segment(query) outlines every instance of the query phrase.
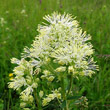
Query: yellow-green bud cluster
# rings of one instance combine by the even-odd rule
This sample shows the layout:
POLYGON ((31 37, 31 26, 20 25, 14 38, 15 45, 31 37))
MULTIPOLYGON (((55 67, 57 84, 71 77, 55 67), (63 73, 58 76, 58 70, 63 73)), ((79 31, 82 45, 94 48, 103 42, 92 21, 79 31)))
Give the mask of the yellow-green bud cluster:
POLYGON ((49 81, 52 82, 53 81, 55 77, 52 75, 50 71, 46 70, 43 71, 44 75, 41 76, 42 79, 46 79, 45 78, 49 81))
POLYGON ((61 93, 58 93, 60 92, 56 89, 55 91, 51 91, 54 93, 47 95, 47 97, 43 99, 42 105, 45 106, 49 104, 49 102, 50 102, 56 98, 61 99, 61 93))

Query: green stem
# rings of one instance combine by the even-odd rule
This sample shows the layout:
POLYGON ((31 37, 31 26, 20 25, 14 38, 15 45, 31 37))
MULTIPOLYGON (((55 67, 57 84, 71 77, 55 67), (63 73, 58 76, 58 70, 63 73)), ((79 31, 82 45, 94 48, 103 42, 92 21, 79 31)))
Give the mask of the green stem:
POLYGON ((62 92, 63 100, 65 100, 66 99, 65 94, 64 82, 64 78, 62 76, 61 78, 61 82, 62 92))
POLYGON ((73 82, 73 73, 71 76, 69 89, 67 95, 69 95, 71 91, 73 82))
MULTIPOLYGON (((70 93, 72 88, 73 80, 73 74, 71 74, 70 83, 68 93, 66 95, 67 97, 70 93)), ((69 102, 66 101, 66 109, 64 110, 69 110, 68 107, 69 102)))
POLYGON ((10 99, 11 91, 9 88, 9 91, 8 96, 9 94, 8 99, 7 110, 9 110, 10 103, 10 99))
POLYGON ((38 110, 42 110, 41 104, 39 102, 37 95, 36 89, 34 89, 34 93, 35 101, 37 105, 38 110))
POLYGON ((61 77, 61 82, 62 92, 63 100, 65 100, 66 102, 66 108, 65 106, 64 110, 70 110, 68 108, 68 104, 66 98, 66 94, 64 93, 66 93, 64 83, 64 77, 61 77))

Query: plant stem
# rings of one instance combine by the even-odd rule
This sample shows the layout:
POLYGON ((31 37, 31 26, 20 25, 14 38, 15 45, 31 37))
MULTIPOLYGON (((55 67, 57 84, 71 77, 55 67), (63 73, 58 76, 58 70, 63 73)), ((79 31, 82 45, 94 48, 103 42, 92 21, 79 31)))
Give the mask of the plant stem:
POLYGON ((42 108, 38 100, 36 89, 34 89, 34 94, 35 100, 38 110, 42 110, 42 108))
MULTIPOLYGON (((66 95, 67 97, 70 93, 72 88, 73 78, 73 74, 71 74, 70 83, 68 93, 66 95)), ((66 100, 66 109, 64 110, 69 110, 68 107, 68 102, 66 100)))
POLYGON ((71 91, 72 87, 73 79, 73 73, 71 76, 69 89, 67 95, 69 95, 71 91))
POLYGON ((68 109, 68 105, 66 98, 66 93, 65 95, 66 90, 65 92, 64 81, 64 77, 61 77, 61 82, 62 92, 63 100, 65 100, 66 102, 66 108, 65 106, 64 110, 70 110, 68 109))
POLYGON ((63 100, 65 100, 66 96, 65 98, 65 94, 64 83, 64 78, 62 76, 61 80, 61 84, 62 90, 63 100))
POLYGON ((69 110, 68 105, 67 99, 66 101, 66 106, 65 110, 69 110))

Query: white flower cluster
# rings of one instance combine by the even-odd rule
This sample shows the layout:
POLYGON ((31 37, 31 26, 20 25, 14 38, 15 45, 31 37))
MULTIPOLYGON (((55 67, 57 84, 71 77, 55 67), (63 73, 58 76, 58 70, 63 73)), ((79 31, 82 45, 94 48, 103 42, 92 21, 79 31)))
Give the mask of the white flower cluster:
POLYGON ((32 48, 29 49, 25 48, 25 52, 27 53, 27 57, 33 58, 37 58, 38 59, 37 62, 39 61, 39 65, 40 64, 45 61, 44 60, 45 57, 53 58, 56 62, 57 63, 64 65, 64 64, 67 65, 74 66, 74 68, 77 72, 78 69, 78 74, 90 75, 95 72, 93 70, 97 69, 97 67, 94 62, 92 57, 93 51, 92 47, 93 47, 91 43, 87 41, 91 40, 91 36, 86 34, 86 32, 83 32, 81 28, 78 28, 78 22, 72 18, 72 16, 68 14, 66 15, 67 14, 62 15, 57 13, 54 13, 50 16, 45 16, 44 19, 49 22, 48 23, 44 25, 39 25, 38 30, 39 34, 36 38, 32 45, 32 48), (79 72, 79 69, 83 70, 79 72))
POLYGON ((14 68, 13 73, 13 75, 15 75, 14 79, 11 79, 11 82, 7 83, 9 84, 9 88, 13 88, 14 90, 18 90, 23 87, 25 87, 25 89, 20 93, 20 97, 23 102, 27 102, 30 103, 28 102, 32 103, 33 101, 33 95, 32 95, 34 87, 35 88, 37 88, 38 84, 37 86, 38 79, 35 79, 34 81, 33 74, 33 67, 30 62, 26 61, 23 57, 21 60, 19 60, 15 58, 14 58, 10 61, 13 63, 18 64, 18 66, 14 68))
POLYGON ((66 72, 66 76, 72 74, 73 78, 75 76, 81 75, 84 76, 90 76, 94 73, 96 73, 93 71, 98 69, 98 66, 96 65, 92 56, 93 53, 92 44, 88 41, 91 40, 91 36, 86 34, 86 32, 83 32, 81 28, 77 27, 79 26, 77 21, 72 16, 68 14, 64 14, 62 15, 58 13, 53 13, 50 17, 50 15, 45 16, 44 19, 48 23, 43 23, 43 25, 39 25, 38 28, 39 35, 36 37, 31 47, 31 48, 26 47, 23 54, 22 55, 22 60, 12 59, 12 63, 14 63, 18 64, 18 66, 14 68, 14 72, 15 78, 10 82, 9 83, 9 88, 12 88, 17 90, 22 87, 26 88, 25 89, 22 93, 21 91, 21 97, 23 101, 29 101, 30 99, 33 101, 33 95, 34 88, 38 88, 38 92, 42 90, 43 90, 44 95, 43 96, 43 103, 42 101, 43 106, 47 105, 52 99, 57 98, 61 99, 62 95, 62 93, 55 92, 58 87, 62 87, 60 86, 62 85, 55 82, 61 81, 60 74, 62 78, 66 72), (55 85, 54 82, 58 86, 53 86, 55 85), (53 93, 48 95, 47 94, 47 93, 53 93), (45 90, 46 88, 46 92, 45 94, 45 90))

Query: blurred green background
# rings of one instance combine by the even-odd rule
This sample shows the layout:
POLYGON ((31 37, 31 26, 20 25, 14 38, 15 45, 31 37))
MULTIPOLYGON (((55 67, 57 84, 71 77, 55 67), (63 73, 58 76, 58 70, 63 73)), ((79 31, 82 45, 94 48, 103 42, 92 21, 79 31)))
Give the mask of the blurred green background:
POLYGON ((9 80, 9 73, 13 73, 13 65, 9 62, 12 57, 20 58, 21 54, 22 51, 23 53, 23 48, 26 46, 30 46, 32 42, 37 34, 37 28, 38 24, 42 23, 43 21, 42 17, 47 14, 49 14, 53 12, 53 11, 57 11, 61 13, 65 13, 63 12, 69 13, 77 17, 76 19, 79 21, 80 25, 84 31, 87 31, 87 33, 91 34, 92 38, 91 42, 92 42, 95 52, 94 56, 100 69, 99 72, 92 76, 92 78, 85 78, 77 82, 77 87, 78 86, 80 90, 80 94, 84 95, 88 98, 89 106, 88 110, 109 110, 110 108, 110 0, 0 0, 0 110, 19 110, 19 101, 18 96, 16 92, 8 89, 7 84, 9 80))

